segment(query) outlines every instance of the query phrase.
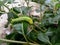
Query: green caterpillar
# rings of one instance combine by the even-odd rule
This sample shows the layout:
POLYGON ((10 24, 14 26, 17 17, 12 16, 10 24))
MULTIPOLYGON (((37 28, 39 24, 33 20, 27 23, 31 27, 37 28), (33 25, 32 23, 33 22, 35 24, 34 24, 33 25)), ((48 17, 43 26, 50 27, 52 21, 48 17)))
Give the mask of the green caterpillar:
POLYGON ((29 17, 25 16, 21 17, 15 19, 12 19, 11 23, 14 24, 16 22, 20 22, 25 21, 29 23, 29 24, 33 24, 33 20, 29 17))

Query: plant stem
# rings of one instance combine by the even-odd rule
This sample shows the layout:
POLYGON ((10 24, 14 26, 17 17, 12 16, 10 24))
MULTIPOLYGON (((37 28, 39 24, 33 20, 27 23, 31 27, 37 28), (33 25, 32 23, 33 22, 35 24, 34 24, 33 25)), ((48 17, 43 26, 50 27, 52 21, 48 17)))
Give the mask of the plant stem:
POLYGON ((28 37, 29 40, 34 43, 38 44, 38 43, 32 40, 28 37))
POLYGON ((49 45, 52 45, 51 41, 50 43, 49 41, 49 45))
MULTIPOLYGON (((18 43, 23 44, 27 44, 27 42, 19 41, 12 40, 4 39, 0 38, 0 42, 1 41, 12 43, 18 43)), ((38 44, 34 44, 29 42, 30 45, 40 45, 38 44)))
POLYGON ((35 26, 43 32, 46 32, 46 30, 44 30, 40 27, 38 25, 34 24, 34 26, 35 26))
POLYGON ((23 22, 22 25, 22 32, 25 39, 27 41, 27 45, 29 45, 29 41, 28 41, 24 32, 23 26, 23 22))

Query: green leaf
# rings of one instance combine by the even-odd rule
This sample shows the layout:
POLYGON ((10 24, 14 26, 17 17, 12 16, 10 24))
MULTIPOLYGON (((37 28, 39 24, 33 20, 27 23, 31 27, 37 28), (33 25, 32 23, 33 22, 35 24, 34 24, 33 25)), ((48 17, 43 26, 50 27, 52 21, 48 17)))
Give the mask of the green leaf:
POLYGON ((21 6, 20 8, 22 9, 20 11, 23 13, 21 14, 27 15, 28 11, 29 11, 30 7, 21 6))
POLYGON ((1 6, 8 1, 6 0, 0 0, 0 6, 1 6))
POLYGON ((60 43, 56 43, 55 45, 60 45, 60 43))
POLYGON ((56 9, 60 8, 60 3, 57 3, 55 6, 56 9))
POLYGON ((13 25, 13 27, 16 31, 17 30, 18 33, 22 34, 22 24, 21 23, 13 25))
POLYGON ((43 42, 48 43, 50 43, 49 38, 48 36, 43 33, 40 32, 38 35, 38 39, 43 42))
POLYGON ((27 35, 29 36, 31 40, 36 41, 37 41, 37 36, 38 34, 33 31, 29 33, 31 34, 27 35))
MULTIPOLYGON (((13 27, 16 31, 17 30, 18 33, 22 34, 22 23, 18 23, 18 24, 13 25, 13 27)), ((23 25, 24 33, 27 34, 28 24, 29 23, 24 22, 23 25)))
POLYGON ((23 28, 26 35, 28 32, 27 33, 28 29, 27 31, 28 27, 28 23, 24 22, 23 23, 23 28))
POLYGON ((11 12, 9 12, 8 15, 8 20, 11 21, 11 19, 15 18, 19 17, 18 16, 11 12))
POLYGON ((51 43, 54 44, 56 43, 56 35, 51 38, 51 43))
POLYGON ((45 2, 45 0, 37 0, 39 1, 35 0, 32 0, 32 1, 37 3, 44 4, 45 2))
POLYGON ((48 36, 52 36, 53 32, 51 31, 47 31, 46 34, 48 36))
POLYGON ((13 9, 16 13, 20 13, 21 11, 19 7, 14 7, 13 9))
POLYGON ((13 0, 8 0, 8 3, 13 3, 15 1, 13 0))

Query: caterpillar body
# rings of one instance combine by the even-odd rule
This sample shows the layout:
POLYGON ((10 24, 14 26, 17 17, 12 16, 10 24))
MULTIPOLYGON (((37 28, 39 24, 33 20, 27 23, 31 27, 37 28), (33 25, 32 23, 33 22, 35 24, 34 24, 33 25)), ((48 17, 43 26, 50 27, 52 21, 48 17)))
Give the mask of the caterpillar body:
POLYGON ((25 16, 21 17, 15 19, 12 19, 11 23, 14 24, 16 22, 20 22, 25 21, 29 23, 29 24, 33 24, 33 20, 29 17, 25 16))

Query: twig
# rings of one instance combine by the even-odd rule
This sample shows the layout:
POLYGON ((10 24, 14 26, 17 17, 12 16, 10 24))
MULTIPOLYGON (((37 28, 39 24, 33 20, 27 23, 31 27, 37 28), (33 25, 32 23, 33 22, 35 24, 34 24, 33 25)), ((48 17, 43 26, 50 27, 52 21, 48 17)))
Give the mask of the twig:
MULTIPOLYGON (((27 42, 19 41, 12 40, 4 39, 0 38, 0 42, 1 41, 12 43, 18 43, 23 44, 27 44, 27 42)), ((40 45, 38 44, 34 44, 29 42, 30 45, 40 45)))
POLYGON ((29 45, 29 42, 26 37, 23 27, 23 22, 22 24, 22 32, 24 37, 27 42, 27 45, 29 45))
POLYGON ((44 30, 40 27, 38 25, 34 24, 34 26, 35 26, 43 32, 46 32, 46 30, 44 30))

